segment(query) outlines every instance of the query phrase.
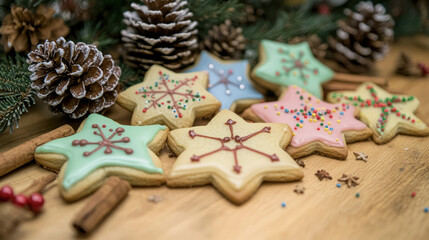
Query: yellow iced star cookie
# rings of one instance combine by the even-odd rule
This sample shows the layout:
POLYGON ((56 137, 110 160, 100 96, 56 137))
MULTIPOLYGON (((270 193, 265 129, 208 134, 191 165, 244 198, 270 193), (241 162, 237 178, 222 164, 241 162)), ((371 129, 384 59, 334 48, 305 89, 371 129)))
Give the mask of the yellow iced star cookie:
POLYGON ((145 75, 144 81, 129 88, 125 91, 119 94, 117 101, 123 107, 133 112, 131 123, 133 125, 142 125, 161 124, 166 125, 171 129, 190 127, 196 118, 208 117, 215 113, 220 107, 221 103, 212 95, 206 90, 208 83, 208 76, 206 72, 183 73, 179 74, 157 65, 153 65, 145 75))
POLYGON ((360 107, 360 119, 368 125, 373 131, 373 139, 376 143, 381 144, 388 142, 399 133, 412 135, 423 136, 429 135, 429 129, 426 124, 415 116, 414 113, 417 110, 419 103, 418 99, 412 96, 399 95, 391 94, 374 84, 369 82, 361 85, 356 91, 338 92, 333 92, 328 95, 328 101, 336 103, 348 103, 358 107, 360 107))
POLYGON ((167 179, 167 185, 173 187, 182 187, 212 184, 231 201, 237 204, 242 203, 251 197, 263 181, 287 182, 301 179, 303 174, 298 165, 284 150, 291 140, 292 132, 288 124, 274 123, 248 123, 234 113, 228 110, 222 110, 205 126, 186 128, 172 131, 168 138, 168 144, 178 157, 167 179))

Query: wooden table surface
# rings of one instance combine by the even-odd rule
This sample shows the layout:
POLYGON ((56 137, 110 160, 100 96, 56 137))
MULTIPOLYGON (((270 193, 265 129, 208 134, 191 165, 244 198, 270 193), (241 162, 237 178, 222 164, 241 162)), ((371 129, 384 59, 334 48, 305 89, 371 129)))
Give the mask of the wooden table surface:
MULTIPOLYGON (((130 191, 129 196, 104 222, 89 238, 96 239, 273 239, 429 239, 429 213, 424 213, 424 208, 429 206, 429 137, 422 138, 401 135, 385 145, 377 145, 371 141, 349 144, 349 154, 346 162, 315 155, 304 158, 307 167, 303 169, 305 176, 301 182, 285 183, 264 183, 252 198, 240 207, 229 202, 211 186, 176 189, 171 189, 165 186, 157 188, 134 188, 130 191), (337 180, 344 173, 360 176, 361 184, 355 188, 336 187, 337 180), (326 169, 335 179, 330 181, 319 181, 314 174, 318 169, 326 169), (355 161, 352 151, 361 151, 369 155, 369 162, 355 161), (157 204, 146 201, 150 195, 160 195, 163 200, 157 204), (292 191, 296 185, 303 185, 306 189, 305 194, 298 195, 292 191), (412 192, 416 193, 415 198, 410 197, 412 192), (286 203, 286 208, 281 207, 282 202, 286 203), (355 197, 356 193, 360 193, 360 198, 355 197)), ((11 235, 11 239, 65 239, 84 238, 76 233, 71 225, 71 221, 88 199, 69 204, 62 200, 55 184, 45 194, 46 205, 43 212, 37 219, 24 223, 11 235)), ((416 96, 421 102, 417 114, 424 122, 429 122, 429 78, 412 79, 394 75, 395 64, 400 51, 404 51, 417 61, 429 63, 429 38, 415 37, 400 40, 394 44, 386 60, 378 64, 379 75, 389 77, 389 90, 416 96)), ((0 135, 0 152, 5 150, 68 122, 76 128, 80 121, 71 122, 65 118, 51 116, 46 106, 39 103, 23 116, 19 129, 12 135, 5 133, 0 135)), ((48 172, 32 162, 11 173, 0 178, 0 185, 11 184, 17 192, 30 184, 32 180, 42 176, 48 172)), ((129 124, 131 114, 117 105, 116 106, 105 115, 123 124, 129 124)), ((160 153, 164 168, 168 172, 174 160, 165 149, 160 153)))

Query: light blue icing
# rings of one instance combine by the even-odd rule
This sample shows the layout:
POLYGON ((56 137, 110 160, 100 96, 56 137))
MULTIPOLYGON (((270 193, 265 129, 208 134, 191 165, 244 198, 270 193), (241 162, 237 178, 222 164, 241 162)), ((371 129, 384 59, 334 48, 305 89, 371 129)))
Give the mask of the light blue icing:
POLYGON ((208 71, 209 75, 209 84, 208 91, 216 97, 222 104, 221 109, 230 109, 232 104, 237 100, 248 99, 263 99, 263 95, 253 88, 248 78, 248 61, 246 60, 232 61, 227 63, 223 63, 218 59, 212 56, 205 51, 201 51, 199 62, 184 72, 208 71), (222 78, 221 76, 225 77, 229 80, 229 84, 226 87, 223 83, 218 83, 222 78))

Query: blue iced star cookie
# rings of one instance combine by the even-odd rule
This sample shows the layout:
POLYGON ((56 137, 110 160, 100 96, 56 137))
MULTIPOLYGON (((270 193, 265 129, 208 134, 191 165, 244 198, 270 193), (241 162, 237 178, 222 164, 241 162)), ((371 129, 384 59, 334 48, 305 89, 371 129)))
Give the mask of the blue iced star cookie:
POLYGON ((247 60, 231 61, 224 61, 203 50, 196 64, 186 70, 186 72, 205 71, 209 73, 209 83, 208 91, 216 97, 222 104, 221 109, 228 109, 232 111, 240 112, 252 104, 262 101, 263 95, 256 90, 249 81, 248 72, 249 65, 247 60))

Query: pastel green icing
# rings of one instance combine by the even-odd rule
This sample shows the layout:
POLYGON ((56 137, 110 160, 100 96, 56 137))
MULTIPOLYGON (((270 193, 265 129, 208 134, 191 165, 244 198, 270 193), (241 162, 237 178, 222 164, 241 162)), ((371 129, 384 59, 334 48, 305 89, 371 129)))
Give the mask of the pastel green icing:
POLYGON ((291 45, 267 40, 262 40, 261 44, 266 57, 265 61, 255 69, 255 75, 263 79, 268 82, 284 86, 295 85, 305 89, 320 99, 322 96, 322 92, 321 83, 325 82, 331 79, 335 73, 316 59, 311 52, 308 43, 305 42, 298 44, 291 45), (296 60, 300 60, 305 66, 302 70, 298 68, 293 68, 296 60), (288 74, 283 67, 292 68, 288 74), (302 79, 304 75, 307 75, 306 82, 302 79), (279 49, 283 49, 280 54, 279 49), (318 73, 314 73, 316 69, 318 73))
POLYGON ((160 125, 138 126, 131 126, 121 125, 108 118, 98 114, 90 114, 87 119, 81 131, 71 136, 51 141, 37 148, 35 153, 55 153, 65 155, 68 160, 62 184, 67 191, 75 184, 87 176, 96 169, 108 166, 113 166, 128 167, 144 171, 150 173, 156 173, 163 174, 163 170, 154 165, 147 146, 161 129, 165 131, 166 127, 160 125), (121 142, 115 143, 116 147, 129 148, 133 150, 132 154, 127 154, 124 150, 112 148, 112 153, 108 154, 104 152, 107 147, 103 147, 88 156, 84 156, 84 152, 91 152, 100 145, 90 144, 83 146, 79 145, 73 146, 73 141, 85 139, 89 142, 98 142, 103 139, 99 136, 94 134, 94 131, 99 132, 97 128, 92 127, 93 124, 98 124, 102 130, 106 138, 110 137, 119 126, 125 130, 120 136, 117 134, 110 139, 114 141, 120 140, 125 137, 129 138, 130 142, 121 142), (106 124, 105 128, 101 127, 106 124))

